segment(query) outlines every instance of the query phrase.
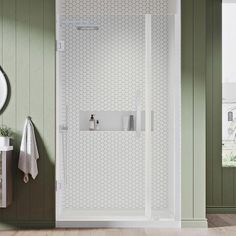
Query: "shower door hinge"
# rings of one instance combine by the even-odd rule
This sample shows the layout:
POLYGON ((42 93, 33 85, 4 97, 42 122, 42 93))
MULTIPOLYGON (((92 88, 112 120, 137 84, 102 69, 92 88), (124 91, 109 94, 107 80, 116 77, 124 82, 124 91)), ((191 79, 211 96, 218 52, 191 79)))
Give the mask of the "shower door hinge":
POLYGON ((64 51, 65 49, 65 42, 60 40, 57 40, 56 43, 56 47, 57 51, 64 51))

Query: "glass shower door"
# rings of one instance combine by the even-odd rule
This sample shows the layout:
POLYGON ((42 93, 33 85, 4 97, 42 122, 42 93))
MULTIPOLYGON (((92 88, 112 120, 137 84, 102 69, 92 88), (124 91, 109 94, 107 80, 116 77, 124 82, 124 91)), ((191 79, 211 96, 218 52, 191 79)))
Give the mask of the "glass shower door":
POLYGON ((145 16, 97 16, 80 19, 65 19, 60 21, 59 30, 60 41, 58 56, 60 77, 59 82, 60 103, 59 110, 60 162, 60 171, 62 175, 58 176, 61 189, 61 212, 65 218, 76 219, 145 219, 151 216, 151 130, 152 126, 151 99, 151 15, 145 16), (95 129, 90 131, 89 123, 92 113, 95 117, 95 129), (99 120, 99 128, 96 125, 99 120))
POLYGON ((154 223, 179 220, 179 178, 180 128, 180 92, 179 39, 175 16, 151 15, 140 15, 88 16, 81 18, 62 18, 58 20, 57 31, 58 44, 57 53, 57 99, 58 103, 57 128, 57 199, 57 223, 65 227, 65 222, 77 222, 73 226, 84 225, 84 222, 109 222, 106 224, 88 224, 88 226, 121 226, 116 222, 123 222, 122 226, 130 226, 127 222, 138 222, 135 226, 140 226, 141 222, 145 222, 144 226, 154 223), (92 114, 95 121, 91 131, 90 122, 92 114))

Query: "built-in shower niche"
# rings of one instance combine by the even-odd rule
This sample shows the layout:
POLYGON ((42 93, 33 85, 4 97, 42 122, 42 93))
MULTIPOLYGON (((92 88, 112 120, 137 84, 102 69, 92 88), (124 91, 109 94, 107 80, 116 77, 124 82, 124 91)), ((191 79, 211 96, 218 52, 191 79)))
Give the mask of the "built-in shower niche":
MULTIPOLYGON (((137 111, 80 111, 79 114, 79 123, 80 131, 90 131, 89 128, 89 121, 92 113, 93 114, 96 121, 99 120, 99 130, 95 129, 95 131, 125 131, 129 132, 138 130, 138 123, 140 124, 141 131, 145 131, 145 111, 141 111, 139 115, 137 113, 137 111), (124 129, 124 123, 123 118, 126 117, 130 117, 128 116, 133 116, 134 120, 134 126, 133 130, 128 130, 128 131, 124 129), (138 122, 137 121, 137 115, 141 117, 139 117, 140 121, 138 122)), ((151 115, 151 130, 153 131, 154 112, 152 110, 151 115)))

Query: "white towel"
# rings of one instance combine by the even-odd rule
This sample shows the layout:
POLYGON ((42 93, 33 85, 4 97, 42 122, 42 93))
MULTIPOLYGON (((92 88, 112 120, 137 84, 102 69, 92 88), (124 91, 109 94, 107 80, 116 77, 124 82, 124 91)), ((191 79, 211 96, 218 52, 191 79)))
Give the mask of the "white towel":
POLYGON ((21 144, 20 149, 20 154, 19 158, 18 167, 20 170, 24 172, 24 176, 23 180, 26 184, 29 180, 29 174, 31 175, 34 180, 38 174, 37 161, 39 157, 39 155, 35 136, 34 129, 33 125, 30 118, 28 117, 25 122, 23 132, 21 144))

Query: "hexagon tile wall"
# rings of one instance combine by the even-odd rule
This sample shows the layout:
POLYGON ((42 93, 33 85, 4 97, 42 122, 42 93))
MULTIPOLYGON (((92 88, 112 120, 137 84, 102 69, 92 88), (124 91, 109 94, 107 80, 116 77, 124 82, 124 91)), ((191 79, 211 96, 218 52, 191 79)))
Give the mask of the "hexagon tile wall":
POLYGON ((170 161, 169 122, 169 82, 168 75, 169 51, 168 0, 150 0, 146 1, 140 0, 85 0, 79 1, 73 0, 61 1, 59 12, 60 25, 58 37, 65 42, 64 51, 60 52, 59 62, 60 84, 60 123, 67 123, 68 127, 64 144, 66 158, 67 184, 63 193, 63 209, 94 210, 108 211, 113 210, 145 210, 145 131, 138 139, 135 132, 111 131, 102 131, 98 132, 80 131, 79 117, 80 111, 135 111, 135 97, 138 90, 141 95, 141 108, 145 111, 145 14, 152 14, 152 101, 151 108, 154 112, 152 139, 152 211, 170 212, 170 198, 169 187, 170 183, 169 168, 170 161), (97 25, 99 30, 76 30, 76 25, 97 25))

